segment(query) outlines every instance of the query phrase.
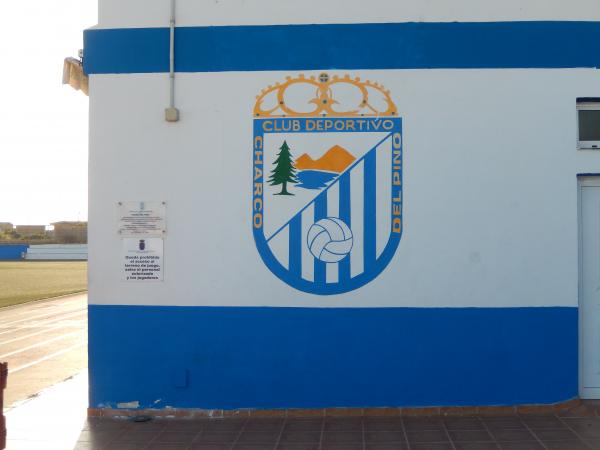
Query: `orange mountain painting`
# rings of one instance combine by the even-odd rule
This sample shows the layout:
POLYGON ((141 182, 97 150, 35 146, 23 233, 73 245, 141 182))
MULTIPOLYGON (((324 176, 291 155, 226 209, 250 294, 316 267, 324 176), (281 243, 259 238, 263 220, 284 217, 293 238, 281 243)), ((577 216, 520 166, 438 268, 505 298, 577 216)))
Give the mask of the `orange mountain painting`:
POLYGON ((341 173, 355 161, 356 159, 351 153, 339 145, 335 145, 328 150, 324 155, 314 161, 309 155, 305 153, 296 159, 295 166, 298 170, 314 170, 341 173))

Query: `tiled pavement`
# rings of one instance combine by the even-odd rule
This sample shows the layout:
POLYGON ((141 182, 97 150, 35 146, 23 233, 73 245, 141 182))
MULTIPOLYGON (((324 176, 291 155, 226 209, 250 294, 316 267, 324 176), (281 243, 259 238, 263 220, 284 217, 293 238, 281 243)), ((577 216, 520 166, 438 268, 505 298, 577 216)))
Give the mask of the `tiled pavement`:
POLYGON ((544 449, 567 450, 600 449, 600 402, 588 401, 556 415, 457 416, 411 417, 390 416, 286 418, 274 418, 178 419, 160 418, 140 423, 125 419, 86 418, 87 394, 87 378, 85 372, 42 392, 36 397, 7 411, 8 450, 142 450, 234 450, 403 450, 544 449))
POLYGON ((179 419, 156 419, 148 422, 138 423, 127 420, 99 418, 87 419, 76 446, 77 450, 155 450, 335 450, 423 450, 552 449, 557 450, 600 449, 600 417, 575 418, 552 415, 544 416, 527 416, 473 417, 403 417, 289 418, 205 419, 201 420, 179 419))

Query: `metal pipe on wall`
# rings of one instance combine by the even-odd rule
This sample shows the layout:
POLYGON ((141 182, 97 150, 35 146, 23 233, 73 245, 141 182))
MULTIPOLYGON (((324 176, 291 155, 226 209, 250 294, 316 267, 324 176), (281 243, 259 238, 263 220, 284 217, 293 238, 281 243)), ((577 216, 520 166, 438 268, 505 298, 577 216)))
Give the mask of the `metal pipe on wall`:
POLYGON ((175 106, 175 35, 176 13, 176 0, 171 0, 170 15, 170 34, 169 67, 170 97, 169 106, 165 111, 165 120, 169 122, 177 122, 179 119, 179 110, 175 106))

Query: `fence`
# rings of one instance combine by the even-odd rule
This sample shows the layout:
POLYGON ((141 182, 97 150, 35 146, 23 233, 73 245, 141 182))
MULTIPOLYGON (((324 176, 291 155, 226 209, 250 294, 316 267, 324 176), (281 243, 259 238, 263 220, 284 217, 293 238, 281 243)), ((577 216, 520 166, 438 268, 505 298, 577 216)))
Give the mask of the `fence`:
POLYGON ((23 259, 23 255, 28 249, 29 245, 23 244, 0 244, 0 260, 19 260, 23 259))
POLYGON ((46 244, 42 245, 30 245, 25 255, 25 260, 87 260, 87 244, 46 244))

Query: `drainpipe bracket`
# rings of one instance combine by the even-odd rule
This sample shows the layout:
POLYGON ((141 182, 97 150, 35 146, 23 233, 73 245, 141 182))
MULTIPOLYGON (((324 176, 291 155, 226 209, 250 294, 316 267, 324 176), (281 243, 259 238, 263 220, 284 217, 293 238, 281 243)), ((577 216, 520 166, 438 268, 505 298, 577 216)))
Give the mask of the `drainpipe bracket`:
POLYGON ((178 122, 179 120, 180 115, 178 109, 173 107, 170 107, 165 109, 165 120, 168 122, 178 122))

